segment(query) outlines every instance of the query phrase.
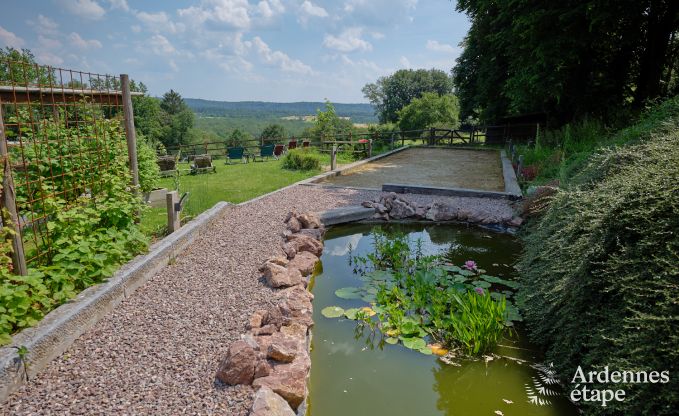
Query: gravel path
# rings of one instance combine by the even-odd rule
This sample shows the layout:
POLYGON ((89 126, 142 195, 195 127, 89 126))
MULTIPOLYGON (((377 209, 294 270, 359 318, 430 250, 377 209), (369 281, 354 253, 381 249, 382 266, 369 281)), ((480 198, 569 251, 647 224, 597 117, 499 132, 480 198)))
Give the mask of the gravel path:
MULTIPOLYGON (((292 210, 303 212, 356 204, 379 196, 380 192, 295 186, 246 205, 232 207, 218 223, 201 237, 174 263, 155 276, 77 340, 64 355, 54 361, 36 378, 25 385, 3 405, 2 414, 90 415, 101 414, 203 414, 246 415, 251 403, 252 388, 243 386, 230 387, 216 383, 214 377, 218 362, 224 356, 231 341, 238 339, 250 314, 271 300, 271 291, 258 280, 258 268, 267 257, 281 253, 280 240, 285 215, 292 210)), ((469 198, 436 198, 411 195, 420 202, 447 200, 468 208, 483 206, 492 213, 510 209, 504 202, 469 198)))

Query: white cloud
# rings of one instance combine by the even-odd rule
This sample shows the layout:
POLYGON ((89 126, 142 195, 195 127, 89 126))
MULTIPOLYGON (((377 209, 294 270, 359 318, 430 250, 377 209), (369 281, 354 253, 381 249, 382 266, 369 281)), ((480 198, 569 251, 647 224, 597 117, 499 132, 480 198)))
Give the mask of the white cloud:
POLYGON ((405 56, 401 56, 399 60, 400 66, 406 69, 410 69, 412 66, 410 62, 405 56))
POLYGON ((36 51, 36 61, 40 64, 50 65, 54 65, 54 66, 63 64, 64 60, 59 56, 47 51, 36 51))
POLYGON ((452 54, 456 52, 456 49, 452 46, 448 44, 442 43, 437 42, 439 41, 433 40, 428 40, 426 43, 426 49, 436 52, 438 52, 452 54))
POLYGON ((380 40, 385 38, 386 37, 385 34, 384 34, 380 32, 372 32, 371 35, 372 38, 376 40, 380 40))
POLYGON ((71 45, 79 49, 102 48, 101 42, 95 39, 87 40, 82 38, 79 34, 73 32, 68 36, 69 42, 70 40, 71 45))
POLYGON ((337 50, 341 52, 364 51, 368 51, 372 49, 372 45, 367 41, 361 38, 363 30, 364 29, 356 27, 345 29, 339 36, 330 35, 326 35, 323 42, 323 46, 328 47, 326 48, 337 50))
POLYGON ((61 0, 60 3, 67 11, 75 15, 88 19, 97 20, 102 18, 106 12, 95 0, 61 0))
POLYGON ((0 41, 4 46, 8 46, 14 48, 20 48, 25 44, 24 40, 12 32, 8 31, 1 26, 0 27, 0 41))
POLYGON ((143 23, 151 32, 160 32, 177 33, 184 30, 183 24, 175 24, 170 18, 168 14, 164 12, 150 13, 141 11, 136 14, 137 19, 143 23))
POLYGON ((322 7, 314 4, 310 0, 305 0, 300 7, 300 20, 305 23, 309 18, 313 17, 324 18, 329 16, 328 12, 322 7))
POLYGON ((257 6, 257 10, 260 15, 266 20, 272 19, 275 16, 284 12, 285 8, 282 3, 278 0, 261 0, 257 6))
POLYGON ((289 72, 312 75, 313 71, 311 67, 298 60, 291 58, 286 54, 280 51, 272 51, 270 47, 259 37, 255 37, 252 42, 260 58, 267 64, 277 66, 285 72, 289 72))
POLYGON ((416 8, 418 0, 345 0, 343 9, 346 14, 346 18, 354 20, 358 24, 369 26, 376 26, 383 27, 386 25, 392 25, 404 22, 408 22, 412 21, 412 13, 416 8))
POLYGON ((154 53, 158 55, 172 55, 176 52, 176 48, 172 44, 167 38, 159 34, 155 34, 148 41, 148 43, 154 53))
POLYGON ((236 28, 244 29, 250 27, 251 23, 250 10, 250 6, 248 0, 203 0, 200 5, 178 10, 179 16, 188 19, 193 25, 202 24, 208 21, 236 28))
POLYGON ((127 0, 108 0, 108 1, 110 5, 111 9, 120 9, 124 11, 129 11, 130 9, 129 4, 128 6, 127 0))
POLYGON ((141 31, 141 26, 137 25, 132 25, 131 28, 132 32, 136 33, 140 33, 141 31))

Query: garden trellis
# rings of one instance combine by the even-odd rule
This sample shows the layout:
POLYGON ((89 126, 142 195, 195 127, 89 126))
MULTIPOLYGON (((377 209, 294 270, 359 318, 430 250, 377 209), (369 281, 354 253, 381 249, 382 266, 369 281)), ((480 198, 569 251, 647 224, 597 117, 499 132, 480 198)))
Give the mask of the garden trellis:
POLYGON ((96 208, 98 201, 97 197, 106 184, 105 177, 110 174, 125 175, 131 185, 130 192, 135 192, 138 183, 136 163, 136 141, 133 119, 129 79, 125 74, 118 77, 38 65, 26 61, 3 58, 0 62, 0 154, 3 165, 2 188, 3 227, 12 228, 12 261, 14 274, 26 274, 27 264, 48 265, 54 254, 52 248, 54 238, 51 223, 57 214, 74 206, 91 204, 96 208))

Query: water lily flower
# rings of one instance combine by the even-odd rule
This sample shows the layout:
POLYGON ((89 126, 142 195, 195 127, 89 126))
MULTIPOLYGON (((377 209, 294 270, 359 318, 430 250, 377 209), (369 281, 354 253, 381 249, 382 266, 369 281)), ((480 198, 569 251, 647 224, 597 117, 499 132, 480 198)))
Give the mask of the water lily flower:
POLYGON ((474 289, 476 293, 482 296, 486 294, 485 293, 484 289, 480 287, 477 287, 474 289))
POLYGON ((475 261, 471 260, 467 260, 469 261, 466 261, 463 267, 464 267, 469 270, 475 270, 477 269, 477 265, 475 261))

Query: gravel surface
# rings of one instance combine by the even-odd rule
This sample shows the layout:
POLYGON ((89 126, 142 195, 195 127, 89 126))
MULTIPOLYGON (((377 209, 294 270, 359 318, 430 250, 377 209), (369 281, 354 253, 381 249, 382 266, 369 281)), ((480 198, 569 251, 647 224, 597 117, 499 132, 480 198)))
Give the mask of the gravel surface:
MULTIPOLYGON (((173 264, 166 267, 76 341, 62 356, 55 360, 37 377, 25 385, 2 406, 2 414, 43 414, 50 415, 87 414, 159 414, 163 415, 200 414, 246 415, 251 404, 253 390, 246 386, 226 386, 215 381, 215 371, 230 342, 239 338, 251 313, 267 304, 273 293, 259 281, 258 267, 271 255, 283 253, 280 247, 284 216, 292 209, 300 212, 321 210, 347 205, 356 205, 379 196, 380 192, 295 186, 246 205, 232 207, 218 223, 201 237, 173 264)), ((502 201, 467 198, 447 198, 409 195, 420 203, 447 200, 468 208, 482 207, 493 212, 510 208, 502 201)))

